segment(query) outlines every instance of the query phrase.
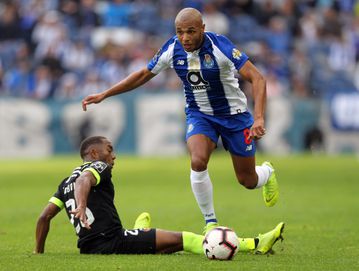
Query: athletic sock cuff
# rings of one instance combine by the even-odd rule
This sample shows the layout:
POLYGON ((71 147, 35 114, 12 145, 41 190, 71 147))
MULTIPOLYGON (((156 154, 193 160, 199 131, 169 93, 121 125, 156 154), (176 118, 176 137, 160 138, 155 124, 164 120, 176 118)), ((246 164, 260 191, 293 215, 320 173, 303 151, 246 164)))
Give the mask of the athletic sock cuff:
POLYGON ((195 234, 191 232, 182 231, 183 246, 183 250, 189 252, 197 254, 202 254, 203 252, 202 244, 203 242, 203 236, 195 234))
POLYGON ((208 169, 205 170, 200 172, 195 171, 191 169, 191 180, 194 181, 198 181, 200 182, 205 180, 209 178, 208 169))

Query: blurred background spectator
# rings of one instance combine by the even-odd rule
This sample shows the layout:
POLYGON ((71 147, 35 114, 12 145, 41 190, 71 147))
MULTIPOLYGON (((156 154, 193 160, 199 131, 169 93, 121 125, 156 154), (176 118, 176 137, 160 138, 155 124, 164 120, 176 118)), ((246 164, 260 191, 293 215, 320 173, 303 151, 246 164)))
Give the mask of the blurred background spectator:
MULTIPOLYGON (((103 88, 116 82, 132 71, 146 64, 162 43, 174 33, 173 19, 180 8, 191 6, 201 10, 208 30, 226 35, 251 57, 252 61, 258 65, 264 73, 270 76, 270 84, 277 84, 280 88, 275 88, 278 95, 312 96, 320 98, 334 90, 357 91, 359 84, 359 5, 357 1, 331 0, 326 1, 262 0, 221 0, 199 1, 173 0, 170 4, 166 1, 142 0, 113 0, 105 1, 83 0, 9 0, 0 2, 0 95, 33 97, 35 99, 65 97, 55 92, 62 92, 64 77, 68 78, 69 73, 77 78, 70 79, 72 83, 76 82, 76 88, 88 83, 89 78, 96 78, 102 84, 89 84, 103 88), (46 90, 44 81, 39 78, 45 77, 45 72, 47 77, 46 90)), ((161 77, 146 86, 156 92, 181 88, 170 74, 161 77)), ((67 93, 66 98, 76 98, 91 91, 87 89, 81 92, 75 91, 67 93)))
MULTIPOLYGON (((186 7, 195 7, 202 12, 207 31, 214 31, 228 36, 238 47, 249 55, 251 60, 259 67, 268 80, 268 110, 274 120, 278 106, 282 106, 283 115, 291 108, 295 112, 308 110, 314 114, 318 113, 315 103, 309 108, 303 108, 301 101, 324 100, 334 92, 357 92, 359 88, 359 2, 354 0, 200 0, 196 1, 182 0, 100 0, 0 0, 0 96, 25 97, 40 100, 64 100, 79 99, 90 93, 98 92, 117 82, 131 72, 146 65, 164 41, 174 35, 174 17, 180 9, 186 7), (291 106, 287 101, 294 101, 291 106)), ((143 87, 151 92, 181 91, 181 83, 172 71, 165 71, 143 87)), ((295 121, 284 117, 280 127, 291 127, 295 121)), ((243 89, 251 99, 249 86, 243 85, 243 89)), ((283 151, 287 148, 286 144, 278 143, 283 151)), ((262 147, 271 146, 270 142, 264 142, 262 147)))

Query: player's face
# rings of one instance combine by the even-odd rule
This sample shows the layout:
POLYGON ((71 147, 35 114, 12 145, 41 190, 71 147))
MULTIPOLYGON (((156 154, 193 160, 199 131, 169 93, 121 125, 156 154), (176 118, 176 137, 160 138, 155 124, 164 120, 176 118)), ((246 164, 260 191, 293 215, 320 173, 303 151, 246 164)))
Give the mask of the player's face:
POLYGON ((113 147, 110 141, 106 140, 105 139, 99 150, 98 154, 99 156, 99 160, 105 162, 113 167, 114 165, 114 161, 116 158, 116 156, 114 152, 113 147))
POLYGON ((204 34, 204 24, 202 24, 198 21, 185 20, 178 22, 176 24, 176 34, 181 44, 185 50, 185 51, 189 52, 193 52, 193 51, 198 49, 202 45, 204 34))

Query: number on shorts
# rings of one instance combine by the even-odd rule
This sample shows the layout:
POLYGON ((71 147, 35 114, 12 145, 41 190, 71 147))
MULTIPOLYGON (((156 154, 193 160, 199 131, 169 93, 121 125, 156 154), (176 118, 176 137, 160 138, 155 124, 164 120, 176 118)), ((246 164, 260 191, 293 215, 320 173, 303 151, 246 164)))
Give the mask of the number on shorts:
POLYGON ((248 145, 252 143, 252 139, 250 133, 250 129, 246 128, 248 129, 245 129, 243 130, 244 140, 247 145, 248 145))
POLYGON ((137 236, 139 232, 137 229, 132 229, 134 230, 125 230, 124 233, 125 236, 132 235, 133 236, 137 236))

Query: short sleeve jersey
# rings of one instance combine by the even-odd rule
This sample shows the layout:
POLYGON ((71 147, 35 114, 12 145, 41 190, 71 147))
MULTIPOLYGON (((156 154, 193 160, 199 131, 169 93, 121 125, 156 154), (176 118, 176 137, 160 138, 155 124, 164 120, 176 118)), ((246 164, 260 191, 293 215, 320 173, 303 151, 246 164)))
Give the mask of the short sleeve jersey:
POLYGON ((229 39, 224 36, 209 32, 205 32, 203 45, 199 49, 193 52, 186 52, 175 35, 166 42, 148 64, 147 68, 153 73, 156 74, 167 68, 173 68, 182 81, 186 100, 186 111, 199 111, 208 115, 219 116, 233 115, 247 111, 247 100, 245 95, 239 86, 238 80, 235 76, 235 72, 241 69, 248 59, 247 55, 239 51, 229 39))
POLYGON ((79 248, 83 243, 93 239, 98 236, 105 235, 117 230, 122 229, 122 224, 114 204, 114 187, 112 181, 111 167, 107 164, 101 161, 95 161, 93 162, 88 162, 74 169, 70 177, 64 179, 58 187, 57 192, 48 200, 56 205, 61 209, 65 208, 67 214, 79 238, 78 243, 79 248), (76 183, 76 179, 85 171, 90 171, 95 177, 97 181, 97 184, 91 188, 88 198, 87 203, 86 215, 91 228, 90 230, 86 229, 75 216, 69 213, 69 212, 77 207, 76 204, 74 192, 76 183))

